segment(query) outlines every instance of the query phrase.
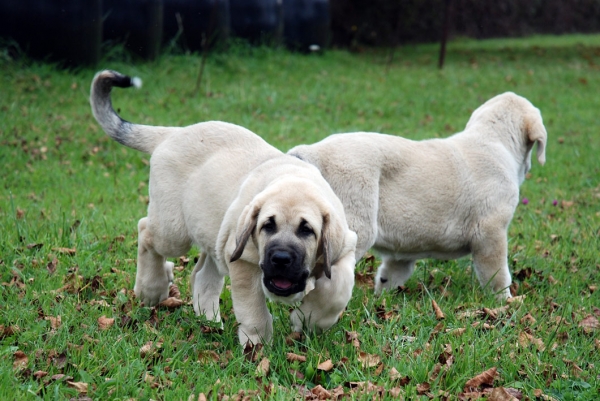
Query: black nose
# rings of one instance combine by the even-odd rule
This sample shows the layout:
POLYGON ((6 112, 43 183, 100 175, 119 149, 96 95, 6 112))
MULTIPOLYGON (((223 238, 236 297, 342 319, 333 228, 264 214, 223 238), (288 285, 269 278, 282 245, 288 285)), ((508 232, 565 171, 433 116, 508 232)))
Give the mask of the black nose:
POLYGON ((289 252, 285 251, 276 251, 271 255, 270 260, 273 265, 284 267, 287 267, 291 265, 293 260, 292 256, 289 252))

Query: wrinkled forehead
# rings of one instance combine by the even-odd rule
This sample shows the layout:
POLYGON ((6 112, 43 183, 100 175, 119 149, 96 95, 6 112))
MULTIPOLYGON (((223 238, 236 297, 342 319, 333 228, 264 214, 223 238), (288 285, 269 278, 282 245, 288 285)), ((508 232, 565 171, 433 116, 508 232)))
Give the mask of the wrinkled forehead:
POLYGON ((273 216, 278 224, 289 224, 298 225, 303 220, 309 223, 313 229, 318 229, 322 226, 324 210, 323 202, 310 194, 301 190, 287 192, 278 196, 273 196, 268 198, 263 205, 259 214, 259 221, 264 221, 273 216))

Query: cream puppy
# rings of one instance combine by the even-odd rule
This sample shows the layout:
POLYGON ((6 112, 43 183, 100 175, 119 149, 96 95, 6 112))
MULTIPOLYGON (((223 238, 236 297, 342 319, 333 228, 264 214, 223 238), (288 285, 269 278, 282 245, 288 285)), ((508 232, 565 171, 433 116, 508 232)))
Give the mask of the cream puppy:
POLYGON ((474 111, 464 131, 445 139, 414 141, 395 136, 363 132, 332 135, 316 144, 296 146, 287 153, 317 166, 342 201, 350 227, 358 236, 356 255, 360 259, 371 246, 381 253, 383 262, 376 275, 375 288, 376 293, 403 285, 413 272, 416 260, 423 258, 453 259, 472 254, 475 272, 482 286, 488 287, 500 298, 510 297, 511 277, 507 261, 507 230, 519 201, 519 188, 531 166, 532 147, 537 143, 537 160, 544 165, 547 136, 540 112, 526 99, 510 92, 494 97, 474 111))
POLYGON ((266 297, 298 306, 291 315, 293 329, 299 331, 305 326, 310 329, 325 330, 335 323, 351 297, 354 280, 356 234, 348 228, 341 202, 314 166, 282 153, 245 128, 218 121, 205 122, 186 127, 163 127, 134 124, 120 119, 111 106, 110 93, 113 86, 128 87, 136 84, 135 80, 114 71, 101 71, 94 77, 91 89, 91 104, 94 116, 109 136, 126 146, 151 154, 148 215, 139 221, 137 272, 134 292, 146 306, 154 306, 168 297, 169 284, 173 279, 173 264, 165 259, 186 254, 194 243, 204 251, 190 277, 195 313, 220 322, 219 300, 226 274, 230 276, 233 305, 239 328, 240 344, 268 342, 272 336, 272 318, 266 306, 266 297))

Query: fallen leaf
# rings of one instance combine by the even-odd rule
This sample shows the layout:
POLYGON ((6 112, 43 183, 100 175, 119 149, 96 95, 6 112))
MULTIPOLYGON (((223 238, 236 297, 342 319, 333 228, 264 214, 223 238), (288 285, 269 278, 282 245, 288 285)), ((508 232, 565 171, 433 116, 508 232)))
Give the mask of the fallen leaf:
POLYGON ((441 309, 439 307, 436 301, 432 299, 432 306, 434 310, 435 314, 437 320, 440 320, 445 319, 445 316, 441 309))
POLYGON ((524 300, 526 297, 526 295, 518 295, 520 296, 511 297, 506 299, 506 302, 509 304, 522 304, 524 300))
POLYGON ((381 361, 380 356, 375 354, 368 354, 364 352, 360 351, 358 356, 357 358, 361 363, 363 367, 364 368, 377 366, 381 361))
POLYGON ((323 387, 321 385, 317 385, 311 389, 311 393, 317 396, 317 400, 324 400, 331 399, 331 393, 323 387))
POLYGON ((24 368, 27 366, 28 362, 28 358, 24 352, 20 350, 17 350, 13 355, 13 360, 14 358, 13 365, 13 369, 19 369, 24 368))
POLYGON ((536 323, 536 319, 529 313, 525 314, 520 320, 521 323, 523 324, 527 324, 531 325, 535 323, 536 323))
POLYGON ((417 389, 416 387, 417 393, 417 394, 422 395, 423 395, 429 391, 430 391, 431 387, 431 386, 429 383, 425 382, 423 383, 417 384, 417 389))
POLYGON ((180 298, 181 298, 181 295, 177 285, 173 284, 171 284, 169 288, 169 297, 180 298))
POLYGON ((205 364, 207 363, 214 362, 219 362, 220 358, 218 354, 215 351, 211 350, 202 350, 201 352, 200 350, 198 357, 198 361, 205 364))
POLYGON ((204 393, 200 393, 198 397, 197 401, 207 401, 207 397, 204 393))
POLYGON ((253 363, 257 361, 257 360, 262 354, 263 344, 259 344, 261 343, 255 345, 248 341, 245 346, 243 352, 244 355, 247 361, 253 362, 253 363))
POLYGON ((542 338, 536 338, 532 335, 524 331, 524 332, 519 333, 518 340, 519 344, 524 348, 529 346, 529 344, 534 344, 539 351, 544 351, 545 347, 544 341, 540 339, 542 338))
POLYGON ((447 329, 446 332, 447 334, 451 334, 456 336, 460 336, 464 334, 466 330, 466 328, 456 328, 452 329, 447 329))
POLYGON ((464 388, 464 392, 472 391, 484 385, 488 386, 492 386, 494 380, 497 373, 497 367, 493 367, 489 369, 470 379, 466 382, 464 388))
POLYGON ((97 319, 99 328, 101 330, 106 330, 113 326, 116 319, 112 318, 108 318, 104 315, 97 319))
POLYGON ((158 352, 158 350, 162 348, 162 342, 158 342, 154 343, 153 341, 149 341, 143 345, 140 349, 140 356, 143 358, 154 355, 158 352))
POLYGON ((266 376, 269 374, 270 370, 270 362, 268 358, 264 357, 257 366, 256 371, 257 374, 262 376, 266 376))
POLYGON ((493 389, 491 393, 487 399, 487 401, 517 401, 520 400, 508 392, 505 388, 501 387, 498 387, 493 389))
POLYGON ((60 327, 61 323, 61 316, 59 315, 56 317, 48 316, 44 317, 44 320, 50 321, 51 328, 53 329, 57 329, 60 327))
POLYGON ((331 360, 332 359, 329 359, 325 361, 319 364, 318 363, 317 369, 320 370, 328 372, 332 370, 334 366, 331 360))
POLYGON ((173 297, 169 297, 163 301, 158 305, 164 307, 171 309, 173 309, 181 307, 184 303, 181 299, 173 297))
POLYGON ((345 334, 347 343, 352 343, 352 345, 356 348, 360 348, 360 342, 358 338, 358 333, 354 331, 348 332, 350 331, 346 331, 345 334))
POLYGON ((86 394, 88 391, 88 383, 81 382, 77 382, 67 381, 67 385, 72 388, 76 389, 79 393, 86 394))
POLYGON ((302 338, 302 333, 300 332, 292 332, 287 336, 285 341, 288 346, 291 346, 295 344, 293 343, 300 341, 302 338))
POLYGON ((596 329, 600 328, 600 324, 597 318, 594 316, 590 314, 579 322, 578 326, 584 329, 584 331, 589 332, 596 329))
POLYGON ((49 374, 45 371, 43 371, 39 370, 41 371, 37 371, 34 373, 33 374, 34 377, 39 380, 39 379, 48 375, 49 374))
POLYGON ((304 362, 306 361, 306 356, 304 356, 288 352, 286 355, 286 359, 291 362, 293 361, 304 362))
POLYGON ((58 247, 53 247, 52 250, 59 253, 71 255, 75 255, 76 253, 76 249, 72 248, 58 247))

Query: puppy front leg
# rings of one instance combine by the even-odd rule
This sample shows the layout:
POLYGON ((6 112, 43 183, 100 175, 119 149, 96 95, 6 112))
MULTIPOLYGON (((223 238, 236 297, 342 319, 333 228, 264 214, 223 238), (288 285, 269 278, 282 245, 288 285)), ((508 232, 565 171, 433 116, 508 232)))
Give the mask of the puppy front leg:
POLYGON ((396 260, 389 256, 382 256, 382 263, 377 272, 374 285, 375 293, 380 295, 383 290, 393 290, 400 286, 404 285, 413 273, 415 265, 415 260, 396 260))
POLYGON ((351 298, 354 285, 355 254, 351 252, 339 260, 331 269, 331 280, 324 276, 320 277, 315 283, 315 288, 305 296, 299 308, 295 309, 291 314, 292 329, 297 332, 301 332, 304 326, 312 330, 321 331, 327 330, 337 322, 351 298))
POLYGON ((479 241, 472 244, 472 250, 474 269, 482 287, 489 287, 493 292, 498 300, 501 301, 511 297, 510 289, 511 281, 511 277, 507 260, 507 243, 506 232, 492 232, 494 233, 480 237, 479 241))
POLYGON ((216 322, 221 322, 219 306, 219 301, 224 282, 224 277, 220 274, 216 263, 212 257, 208 256, 206 252, 203 252, 194 269, 191 275, 191 290, 193 297, 193 305, 195 313, 199 316, 203 315, 209 320, 216 322))
POLYGON ((231 292, 234 310, 237 321, 239 324, 238 334, 240 343, 243 347, 249 342, 255 345, 261 343, 265 343, 271 340, 273 331, 272 322, 272 317, 266 305, 266 299, 262 287, 262 272, 258 266, 241 260, 238 260, 229 264, 229 271, 231 282, 231 292))
POLYGON ((136 281, 134 288, 134 292, 145 306, 154 306, 167 298, 169 293, 169 285, 173 280, 173 268, 174 264, 171 262, 166 262, 166 258, 155 251, 153 244, 153 236, 147 224, 147 217, 143 217, 138 224, 138 251, 136 281))

